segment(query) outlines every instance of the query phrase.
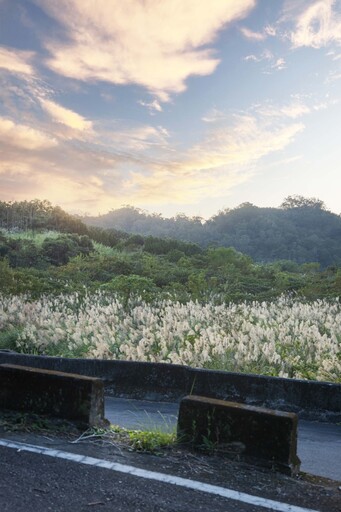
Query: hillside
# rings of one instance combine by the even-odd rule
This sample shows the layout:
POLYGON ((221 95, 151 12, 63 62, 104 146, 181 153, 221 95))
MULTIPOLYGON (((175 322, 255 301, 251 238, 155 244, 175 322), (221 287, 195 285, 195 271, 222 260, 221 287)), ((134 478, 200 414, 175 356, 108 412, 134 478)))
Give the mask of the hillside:
POLYGON ((205 222, 198 217, 191 218, 181 215, 168 219, 156 214, 150 214, 134 207, 126 207, 111 211, 104 215, 96 217, 86 217, 82 219, 87 225, 120 230, 133 234, 148 236, 172 238, 198 244, 202 247, 213 246, 232 247, 249 256, 255 261, 264 263, 279 260, 290 260, 300 264, 307 262, 317 262, 324 268, 341 263, 341 217, 327 210, 320 200, 294 196, 286 198, 280 208, 268 208, 258 207, 250 203, 245 203, 233 209, 227 209, 218 213, 205 222))
POLYGON ((77 219, 46 202, 31 201, 0 204, 0 348, 26 353, 68 357, 134 360, 173 363, 231 371, 297 378, 340 381, 339 343, 340 325, 341 267, 335 266, 322 270, 314 263, 297 264, 291 261, 277 261, 273 263, 256 263, 248 256, 230 247, 214 247, 202 248, 197 244, 136 234, 129 235, 119 231, 87 226, 77 219))
MULTIPOLYGON (((131 293, 138 293, 149 299, 153 299, 160 294, 167 297, 171 296, 182 302, 191 299, 204 301, 214 297, 218 301, 271 300, 283 293, 293 293, 307 298, 338 297, 341 292, 341 268, 336 265, 321 270, 318 263, 296 263, 285 259, 267 263, 257 263, 250 257, 232 248, 220 247, 216 244, 204 249, 197 244, 166 238, 128 234, 118 230, 87 226, 80 220, 47 202, 35 201, 0 203, 0 291, 7 294, 27 292, 34 295, 75 291, 83 293, 85 288, 92 291, 103 290, 122 293, 127 301, 131 293)), ((219 226, 218 221, 233 219, 233 214, 240 217, 240 212, 264 210, 245 205, 233 212, 220 214, 205 225, 206 230, 211 223, 216 223, 216 233, 226 229, 223 223, 219 226)), ((330 214, 317 208, 316 215, 318 220, 330 218, 330 214)), ((289 209, 286 216, 297 214, 289 209)), ((301 212, 300 221, 303 226, 304 218, 301 212)), ((254 213, 255 222, 260 221, 254 213)))

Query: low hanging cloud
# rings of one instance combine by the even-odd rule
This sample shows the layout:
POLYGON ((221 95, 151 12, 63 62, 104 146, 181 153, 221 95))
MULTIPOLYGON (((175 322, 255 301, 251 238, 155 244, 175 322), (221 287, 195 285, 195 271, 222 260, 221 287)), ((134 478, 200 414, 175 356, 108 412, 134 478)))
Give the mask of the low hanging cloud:
POLYGON ((85 81, 96 81, 101 80, 117 84, 139 84, 155 95, 159 101, 167 101, 171 93, 179 93, 185 90, 187 78, 193 75, 207 75, 213 73, 219 63, 219 59, 213 49, 213 43, 226 24, 245 17, 256 4, 256 0, 216 0, 210 3, 193 0, 165 0, 161 2, 157 0, 98 0, 94 2, 87 0, 33 0, 61 25, 65 32, 63 39, 47 38, 44 42, 51 55, 46 64, 55 72, 65 76, 85 81))

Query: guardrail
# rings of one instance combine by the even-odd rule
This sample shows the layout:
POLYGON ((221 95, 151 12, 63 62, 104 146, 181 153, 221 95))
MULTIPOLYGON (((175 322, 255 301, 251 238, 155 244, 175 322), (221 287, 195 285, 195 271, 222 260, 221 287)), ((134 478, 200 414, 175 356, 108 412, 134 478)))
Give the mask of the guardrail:
POLYGON ((103 379, 106 394, 119 397, 141 398, 149 400, 177 401, 188 395, 197 395, 296 413, 299 417, 313 420, 341 422, 341 385, 332 383, 289 379, 192 368, 185 366, 157 363, 108 360, 80 359, 27 355, 0 350, 0 363, 14 364, 83 375, 103 379))

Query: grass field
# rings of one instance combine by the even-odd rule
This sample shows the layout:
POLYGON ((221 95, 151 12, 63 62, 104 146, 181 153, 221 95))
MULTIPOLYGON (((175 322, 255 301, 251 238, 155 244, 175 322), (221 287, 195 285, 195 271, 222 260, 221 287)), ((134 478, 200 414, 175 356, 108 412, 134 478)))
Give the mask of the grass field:
POLYGON ((198 303, 190 301, 185 304, 164 300, 148 304, 137 297, 130 299, 127 305, 118 296, 99 292, 82 296, 76 293, 57 296, 45 296, 37 300, 31 300, 25 295, 8 297, 0 296, 0 348, 10 348, 24 353, 79 357, 161 362, 191 365, 190 366, 295 378, 323 380, 333 382, 341 382, 341 305, 339 300, 319 300, 312 302, 297 301, 284 296, 274 302, 231 304, 198 303))

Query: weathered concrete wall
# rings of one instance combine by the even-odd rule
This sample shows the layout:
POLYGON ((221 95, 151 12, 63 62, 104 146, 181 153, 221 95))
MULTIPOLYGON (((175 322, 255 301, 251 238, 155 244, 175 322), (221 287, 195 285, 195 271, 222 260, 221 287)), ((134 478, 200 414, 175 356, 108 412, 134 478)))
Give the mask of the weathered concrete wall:
POLYGON ((155 363, 80 359, 72 359, 42 356, 31 356, 0 351, 0 363, 18 364, 23 365, 85 375, 104 379, 105 393, 115 396, 171 401, 179 400, 185 396, 191 394, 260 406, 296 413, 303 418, 341 422, 341 385, 324 382, 308 381, 251 375, 229 372, 195 369, 184 366, 155 363))
POLYGON ((0 408, 51 415, 59 418, 71 420, 83 426, 102 426, 107 423, 104 418, 104 389, 103 382, 99 379, 68 373, 7 364, 0 364, 0 408))
POLYGON ((324 382, 279 378, 256 375, 248 375, 218 371, 210 371, 198 369, 190 369, 190 377, 192 381, 192 394, 227 400, 279 410, 298 413, 299 417, 337 422, 341 420, 341 385, 324 382))
POLYGON ((253 406, 198 396, 186 396, 180 403, 178 422, 178 438, 179 442, 200 450, 217 451, 235 459, 263 466, 292 475, 298 473, 300 464, 297 454, 297 415, 293 413, 281 412, 253 406))

